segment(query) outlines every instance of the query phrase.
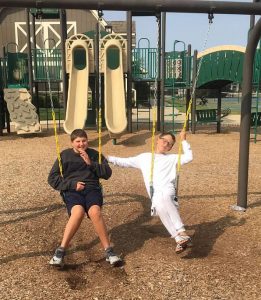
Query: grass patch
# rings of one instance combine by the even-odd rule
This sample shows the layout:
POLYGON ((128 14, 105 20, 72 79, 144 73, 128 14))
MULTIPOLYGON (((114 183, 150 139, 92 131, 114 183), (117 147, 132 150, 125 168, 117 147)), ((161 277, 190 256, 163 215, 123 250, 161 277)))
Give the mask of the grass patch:
MULTIPOLYGON (((52 120, 52 109, 50 108, 40 108, 39 111, 40 115, 40 119, 41 121, 52 120)), ((64 120, 64 110, 61 108, 56 108, 54 109, 55 113, 55 119, 58 120, 64 120)))

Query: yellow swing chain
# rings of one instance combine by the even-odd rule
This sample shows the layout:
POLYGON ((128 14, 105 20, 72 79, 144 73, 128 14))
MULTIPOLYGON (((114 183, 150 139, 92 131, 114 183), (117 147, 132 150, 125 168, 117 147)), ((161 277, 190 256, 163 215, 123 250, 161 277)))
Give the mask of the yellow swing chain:
POLYGON ((51 87, 50 76, 49 70, 47 57, 46 53, 44 36, 43 30, 43 26, 42 17, 41 13, 39 14, 40 18, 41 33, 42 41, 44 49, 43 54, 44 52, 44 62, 46 75, 47 79, 48 87, 50 98, 50 102, 51 106, 52 116, 54 130, 56 149, 57 157, 60 173, 61 177, 63 177, 63 171, 62 162, 60 154, 60 148, 57 130, 57 126, 55 113, 53 99, 52 95, 53 96, 51 87))
POLYGON ((153 186, 154 163, 155 157, 155 143, 156 123, 156 118, 157 102, 157 98, 158 86, 157 88, 158 82, 158 73, 159 75, 158 68, 158 52, 160 51, 159 48, 159 40, 160 22, 160 18, 157 16, 156 18, 158 26, 158 36, 157 47, 155 63, 156 63, 156 68, 154 86, 154 99, 152 111, 152 132, 151 151, 151 159, 150 178, 150 193, 151 199, 152 199, 154 191, 153 186))
POLYGON ((101 66, 101 25, 103 13, 102 11, 98 11, 98 17, 99 15, 98 24, 98 29, 99 43, 98 48, 99 46, 99 64, 98 68, 99 76, 99 101, 98 120, 98 142, 99 164, 101 164, 102 160, 102 143, 101 139, 102 133, 102 115, 101 102, 102 104, 101 95, 101 71, 102 73, 101 66))
MULTIPOLYGON (((182 130, 185 131, 187 126, 188 118, 189 120, 189 115, 191 111, 192 102, 196 91, 196 87, 199 75, 203 60, 203 57, 201 57, 199 63, 194 83, 192 89, 192 91, 189 103, 188 108, 186 112, 185 120, 183 126, 182 130)), ((175 186, 176 190, 176 198, 178 195, 178 186, 179 176, 181 165, 182 142, 181 140, 179 141, 178 154, 177 173, 175 186)), ((214 17, 212 13, 210 13, 208 17, 209 19, 209 24, 206 36, 203 47, 203 51, 207 50, 206 49, 207 43, 209 36, 210 31, 213 21, 212 21, 214 17)))

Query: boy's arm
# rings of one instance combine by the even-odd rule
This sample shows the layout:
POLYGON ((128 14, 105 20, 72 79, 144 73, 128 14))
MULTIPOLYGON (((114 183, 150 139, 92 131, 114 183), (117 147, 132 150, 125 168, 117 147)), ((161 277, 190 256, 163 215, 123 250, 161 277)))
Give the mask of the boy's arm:
POLYGON ((180 159, 181 165, 191 162, 193 160, 193 156, 192 151, 190 145, 186 140, 186 132, 181 130, 180 137, 182 141, 183 154, 181 156, 181 161, 180 159))
POLYGON ((75 182, 71 180, 69 182, 62 177, 60 173, 59 165, 58 160, 56 160, 48 176, 48 184, 53 188, 60 191, 69 190, 75 189, 76 187, 77 182, 75 182))
POLYGON ((130 167, 135 168, 139 168, 139 161, 138 156, 126 158, 117 157, 113 156, 108 156, 107 158, 109 162, 115 165, 122 167, 126 167, 126 168, 130 167))
POLYGON ((102 163, 100 164, 97 162, 91 162, 91 167, 94 172, 95 172, 98 177, 106 180, 110 178, 112 173, 112 171, 109 165, 107 160, 106 160, 104 156, 102 156, 102 163))

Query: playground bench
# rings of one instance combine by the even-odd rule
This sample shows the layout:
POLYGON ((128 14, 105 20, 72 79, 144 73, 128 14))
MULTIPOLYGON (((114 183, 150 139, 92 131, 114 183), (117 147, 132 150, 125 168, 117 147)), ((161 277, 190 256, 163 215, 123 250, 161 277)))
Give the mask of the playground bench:
POLYGON ((251 115, 251 127, 260 126, 261 126, 261 112, 252 112, 251 115))
POLYGON ((219 121, 217 117, 217 110, 215 109, 205 109, 203 110, 196 110, 196 122, 199 123, 217 123, 219 121))

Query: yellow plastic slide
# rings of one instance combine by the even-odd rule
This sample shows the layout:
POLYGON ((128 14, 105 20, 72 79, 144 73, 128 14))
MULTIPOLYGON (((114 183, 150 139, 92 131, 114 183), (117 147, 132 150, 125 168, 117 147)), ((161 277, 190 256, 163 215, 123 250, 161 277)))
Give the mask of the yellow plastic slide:
POLYGON ((120 41, 116 39, 112 39, 107 41, 104 47, 105 54, 104 57, 104 63, 105 67, 104 76, 104 98, 105 120, 108 131, 112 134, 117 134, 121 133, 125 130, 127 126, 126 107, 125 100, 124 79, 123 68, 122 47, 120 41))
POLYGON ((71 46, 71 63, 69 73, 69 84, 67 104, 66 117, 64 124, 64 130, 69 134, 75 129, 80 128, 84 128, 87 117, 88 111, 88 96, 89 74, 89 65, 88 46, 85 40, 74 40, 71 46))

